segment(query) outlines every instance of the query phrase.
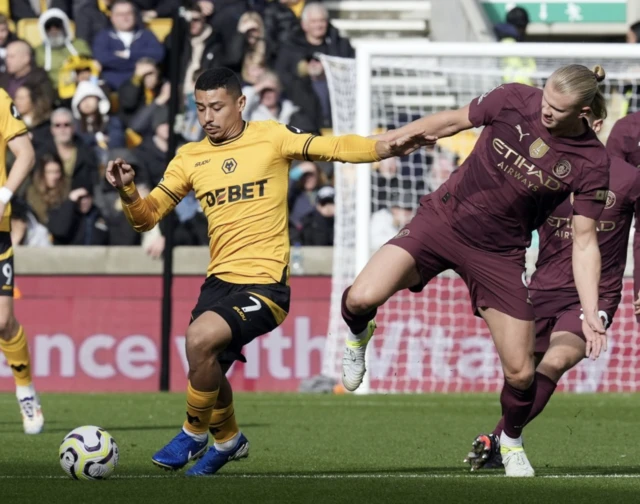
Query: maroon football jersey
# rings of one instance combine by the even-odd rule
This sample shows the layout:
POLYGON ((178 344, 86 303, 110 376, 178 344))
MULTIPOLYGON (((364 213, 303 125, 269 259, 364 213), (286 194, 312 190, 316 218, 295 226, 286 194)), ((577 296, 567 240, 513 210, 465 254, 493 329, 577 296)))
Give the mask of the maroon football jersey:
MULTIPOLYGON (((618 157, 611 157, 610 184, 605 207, 598 221, 598 239, 601 255, 601 264, 600 299, 617 304, 620 300, 631 226, 634 216, 640 214, 640 170, 618 157)), ((579 303, 579 297, 575 285, 572 268, 572 229, 571 224, 572 206, 569 198, 559 206, 552 213, 538 230, 540 240, 538 261, 529 288, 535 303, 536 291, 552 292, 557 302, 552 299, 543 306, 535 306, 536 316, 552 316, 556 314, 546 313, 545 306, 557 307, 559 302, 569 305, 579 303)), ((639 269, 640 254, 634 253, 634 271, 639 269)))
POLYGON ((610 156, 614 156, 622 158, 636 167, 640 168, 640 112, 636 112, 618 120, 615 124, 610 133, 607 142, 607 150, 610 156))
POLYGON ((475 246, 487 250, 501 252, 516 251, 520 253, 530 244, 531 234, 571 192, 575 193, 574 212, 594 219, 599 217, 605 203, 608 186, 609 159, 605 148, 590 127, 579 137, 553 137, 541 122, 542 90, 521 84, 504 84, 473 100, 470 105, 469 118, 475 127, 485 126, 470 156, 433 195, 442 207, 453 229, 475 246))

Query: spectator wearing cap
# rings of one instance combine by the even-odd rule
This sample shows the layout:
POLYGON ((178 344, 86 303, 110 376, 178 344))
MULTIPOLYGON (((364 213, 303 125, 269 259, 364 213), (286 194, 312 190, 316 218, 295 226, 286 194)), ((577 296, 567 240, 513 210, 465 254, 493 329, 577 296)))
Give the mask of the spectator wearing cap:
POLYGON ((111 89, 116 90, 127 80, 133 76, 137 61, 144 57, 148 57, 158 63, 162 61, 165 53, 164 48, 151 31, 138 25, 136 19, 136 10, 133 4, 127 0, 115 0, 111 7, 111 19, 112 27, 99 32, 93 41, 93 55, 102 66, 102 76, 111 89))
POLYGON ((66 175, 61 161, 57 154, 46 153, 43 155, 39 156, 31 182, 27 189, 26 196, 26 201, 33 211, 39 221, 45 225, 48 221, 48 214, 50 210, 59 206, 67 199, 70 191, 70 178, 66 175))
POLYGON ((76 23, 76 36, 86 41, 87 43, 92 44, 95 35, 101 31, 109 28, 111 24, 110 18, 111 14, 111 6, 114 0, 74 0, 72 16, 76 23))
POLYGON ((109 149, 125 146, 124 131, 120 119, 115 115, 109 116, 111 105, 103 90, 96 84, 90 81, 84 81, 79 83, 72 100, 72 112, 76 121, 76 131, 87 145, 95 149, 98 162, 105 165, 109 149))
POLYGON ((142 180, 150 187, 155 187, 160 181, 163 176, 166 167, 169 136, 169 115, 167 107, 160 107, 155 110, 153 115, 151 127, 153 132, 152 136, 145 137, 141 145, 135 148, 133 152, 140 161, 140 167, 142 171, 140 175, 142 180))
POLYGON ((376 250, 397 234, 411 219, 417 207, 417 197, 408 191, 404 192, 392 192, 389 208, 383 208, 373 213, 371 217, 370 226, 370 245, 372 250, 376 250))
POLYGON ((294 33, 288 42, 284 44, 278 52, 278 57, 275 68, 283 83, 285 91, 293 101, 304 109, 306 114, 312 117, 319 115, 318 121, 322 121, 323 127, 331 127, 331 115, 328 85, 322 64, 319 60, 319 54, 350 58, 354 56, 354 51, 347 39, 340 36, 335 28, 330 25, 326 7, 320 3, 311 3, 304 8, 301 18, 301 30, 294 33))
POLYGON ((11 225, 11 230, 10 232, 12 244, 16 245, 34 247, 48 247, 52 246, 50 236, 47 227, 40 223, 29 205, 20 198, 12 198, 11 225))
POLYGON ((59 81, 59 72, 68 57, 82 55, 91 57, 91 49, 85 41, 74 37, 71 31, 68 16, 60 9, 54 8, 48 10, 39 17, 38 26, 43 43, 35 49, 35 60, 37 65, 47 71, 53 87, 57 90, 59 81))
POLYGON ((79 135, 75 133, 73 117, 71 111, 65 108, 58 108, 51 115, 51 134, 54 142, 38 151, 38 157, 48 154, 54 154, 60 159, 66 179, 70 180, 71 189, 81 187, 92 187, 99 178, 98 163, 93 150, 87 146, 79 135))
POLYGON ((7 45, 5 62, 6 68, 6 73, 0 75, 0 87, 4 88, 11 97, 15 98, 15 93, 19 87, 25 84, 30 84, 40 88, 40 93, 44 96, 48 96, 53 103, 54 93, 46 71, 34 65, 32 49, 27 42, 21 40, 17 40, 7 45))
POLYGON ((18 88, 15 94, 14 103, 27 127, 35 150, 43 146, 51 143, 50 124, 49 120, 52 108, 52 104, 48 96, 42 95, 40 87, 31 82, 28 82, 18 88))
POLYGON ((22 19, 28 19, 37 18, 46 11, 53 8, 58 8, 64 11, 67 15, 71 15, 71 5, 74 0, 10 0, 9 4, 12 19, 17 22, 22 19))
POLYGON ((53 238, 54 245, 109 245, 109 231, 107 223, 97 206, 94 204, 93 187, 81 187, 71 191, 63 203, 49 211, 48 228, 53 238))
POLYGON ((275 73, 269 71, 263 74, 254 86, 244 86, 243 93, 246 97, 246 105, 242 115, 244 120, 251 121, 273 120, 285 124, 290 124, 304 131, 319 132, 319 125, 314 123, 300 111, 300 109, 289 100, 282 97, 280 81, 275 73))
POLYGON ((333 187, 329 186, 323 186, 317 192, 316 197, 315 208, 303 218, 299 227, 292 232, 292 243, 298 242, 305 246, 333 246, 335 206, 334 202, 335 196, 335 191, 333 187))
POLYGON ((327 180, 325 175, 316 163, 308 161, 298 164, 295 169, 298 179, 290 179, 288 200, 290 215, 290 220, 295 227, 300 227, 303 218, 314 210, 316 202, 316 197, 318 189, 323 186, 327 185, 327 180))
POLYGON ((17 40, 19 40, 14 32, 10 31, 7 17, 0 13, 0 72, 6 72, 6 66, 5 62, 7 49, 8 44, 17 40))

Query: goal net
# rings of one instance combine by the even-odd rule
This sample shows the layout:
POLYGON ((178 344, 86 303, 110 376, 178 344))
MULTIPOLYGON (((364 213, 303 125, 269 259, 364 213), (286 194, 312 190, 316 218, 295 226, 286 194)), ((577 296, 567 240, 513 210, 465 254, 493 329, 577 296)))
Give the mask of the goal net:
MULTIPOLYGON (((600 136, 604 143, 616 119, 640 108, 640 69, 628 45, 522 44, 441 44, 424 41, 364 41, 358 45, 356 60, 328 57, 322 58, 330 90, 334 133, 368 135, 401 126, 421 116, 467 104, 473 98, 509 80, 541 87, 554 69, 566 63, 601 64, 608 73, 604 85, 610 115, 600 136)), ((399 292, 378 310, 376 335, 367 352, 368 373, 361 389, 365 392, 416 392, 499 391, 503 382, 501 366, 484 321, 472 314, 467 288, 459 277, 449 270, 432 281, 422 293, 399 292)), ((340 297, 375 250, 394 235, 417 208, 420 196, 436 189, 469 154, 480 131, 471 130, 441 141, 434 152, 425 151, 367 166, 340 164, 335 169, 336 211, 331 312, 323 364, 323 375, 340 379, 343 344, 348 331, 340 315, 340 297)), ((632 257, 630 253, 622 301, 609 333, 609 351, 595 361, 584 361, 561 380, 560 388, 567 391, 640 391, 640 331, 633 314, 632 257)), ((533 271, 537 252, 535 237, 526 262, 529 275, 533 271)))

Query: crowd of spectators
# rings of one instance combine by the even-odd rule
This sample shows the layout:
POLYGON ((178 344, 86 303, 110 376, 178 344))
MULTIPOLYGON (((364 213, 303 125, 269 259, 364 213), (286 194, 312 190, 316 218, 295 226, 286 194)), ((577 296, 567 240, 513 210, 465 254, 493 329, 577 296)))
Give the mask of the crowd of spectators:
MULTIPOLYGON (((240 78, 247 101, 244 120, 277 120, 320 135, 332 127, 328 86, 319 54, 353 58, 354 50, 330 23, 326 7, 319 0, 6 0, 0 3, 0 85, 9 93, 26 124, 37 155, 36 169, 14 197, 12 225, 15 244, 35 246, 82 245, 142 245, 151 256, 161 257, 165 244, 162 226, 142 235, 133 232, 126 221, 116 192, 105 183, 103 175, 107 162, 121 156, 135 167, 137 184, 143 196, 160 181, 166 164, 170 132, 168 104, 172 93, 168 65, 174 50, 180 50, 178 84, 180 111, 175 125, 180 143, 203 140, 204 134, 197 121, 194 93, 195 80, 204 70, 221 66, 232 68, 240 78), (166 23, 182 5, 188 9, 182 49, 173 48, 166 23), (19 28, 30 25, 29 37, 18 38, 19 28)), ((331 165, 303 162, 291 169, 290 226, 292 242, 304 245, 333 245, 334 196, 331 165)), ((194 195, 190 193, 177 207, 176 245, 207 245, 207 222, 194 195)), ((9 154, 7 169, 13 162, 9 154)))

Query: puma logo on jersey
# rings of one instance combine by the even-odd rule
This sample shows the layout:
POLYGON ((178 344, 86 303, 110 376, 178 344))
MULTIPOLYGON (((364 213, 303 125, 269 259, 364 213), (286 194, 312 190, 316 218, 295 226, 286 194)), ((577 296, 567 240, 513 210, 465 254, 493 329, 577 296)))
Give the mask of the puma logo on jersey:
POLYGON ((208 159, 200 161, 196 163, 195 163, 194 167, 198 167, 203 166, 207 164, 211 161, 211 159, 208 159))
POLYGON ((522 141, 523 137, 531 135, 528 133, 523 133, 521 126, 519 124, 515 126, 515 127, 518 132, 520 136, 519 141, 522 141))

